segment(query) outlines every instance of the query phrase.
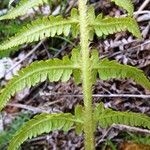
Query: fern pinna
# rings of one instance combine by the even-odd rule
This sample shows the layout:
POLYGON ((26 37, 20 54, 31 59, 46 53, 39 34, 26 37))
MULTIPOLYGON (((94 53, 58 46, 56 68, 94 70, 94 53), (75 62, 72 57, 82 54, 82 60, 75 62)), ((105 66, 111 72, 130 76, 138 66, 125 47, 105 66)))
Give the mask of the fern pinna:
MULTIPOLYGON (((114 78, 122 79, 131 78, 137 83, 150 90, 150 83, 142 71, 134 67, 120 64, 116 61, 111 61, 105 58, 106 59, 99 60, 98 52, 95 50, 90 50, 89 44, 95 34, 100 37, 104 35, 107 36, 107 35, 122 31, 128 31, 138 38, 141 38, 138 26, 135 20, 131 17, 133 13, 133 5, 131 0, 113 0, 111 1, 128 11, 129 16, 120 18, 104 17, 101 13, 96 17, 94 9, 95 8, 87 6, 87 0, 78 0, 78 9, 72 9, 71 14, 67 19, 60 16, 51 16, 37 19, 21 29, 17 34, 11 37, 6 41, 2 42, 0 46, 0 54, 8 51, 11 52, 13 47, 50 37, 63 34, 66 36, 71 35, 74 37, 80 36, 80 45, 72 51, 71 56, 66 56, 62 59, 57 59, 57 58, 44 61, 36 61, 26 68, 21 70, 6 86, 5 88, 1 90, 0 101, 0 109, 2 110, 11 97, 15 95, 16 92, 28 87, 35 86, 35 85, 48 79, 51 82, 60 80, 65 82, 69 80, 72 75, 77 84, 82 83, 83 91, 84 106, 77 106, 75 109, 75 114, 68 113, 52 114, 44 114, 38 115, 25 124, 23 126, 13 137, 8 148, 10 150, 16 150, 26 140, 41 134, 60 129, 66 131, 73 127, 75 128, 77 133, 84 132, 85 140, 85 150, 91 150, 95 149, 94 140, 94 133, 97 125, 104 128, 110 126, 114 123, 119 124, 124 124, 132 126, 141 126, 146 128, 150 128, 150 117, 143 114, 128 112, 120 112, 104 108, 103 104, 98 104, 94 109, 92 106, 92 85, 96 82, 97 74, 101 80, 108 80, 114 78)), ((0 20, 9 19, 13 19, 25 14, 28 9, 44 4, 48 4, 48 0, 34 0, 30 1, 26 0, 21 0, 19 4, 15 8, 11 8, 6 15, 0 17, 0 20)))

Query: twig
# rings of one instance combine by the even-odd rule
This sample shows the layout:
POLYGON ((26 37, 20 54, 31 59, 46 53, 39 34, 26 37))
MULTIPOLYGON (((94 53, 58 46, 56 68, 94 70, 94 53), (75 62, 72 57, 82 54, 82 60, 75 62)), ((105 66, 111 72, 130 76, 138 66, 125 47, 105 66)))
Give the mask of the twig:
MULTIPOLYGON (((145 41, 144 43, 140 44, 137 45, 128 49, 122 50, 124 51, 119 51, 114 53, 109 56, 106 55, 100 56, 100 59, 102 59, 106 57, 111 58, 116 56, 122 53, 127 52, 125 53, 130 53, 134 52, 136 48, 141 47, 141 50, 145 49, 143 47, 146 45, 150 44, 150 40, 145 41)), ((126 45, 125 43, 124 45, 126 45)), ((134 41, 133 40, 133 42, 134 42, 134 41)), ((129 42, 129 44, 130 44, 130 43, 129 42)))
POLYGON ((7 106, 15 107, 28 110, 33 112, 36 113, 48 113, 50 112, 43 109, 31 106, 27 105, 19 104, 8 103, 10 104, 7 104, 7 106))
POLYGON ((72 8, 75 4, 75 7, 77 5, 77 1, 75 0, 71 0, 69 3, 69 5, 65 13, 67 14, 72 8))
POLYGON ((1 133, 4 129, 3 122, 3 118, 1 112, 0 115, 0 131, 1 133))
POLYGON ((139 14, 138 13, 142 11, 148 4, 150 1, 150 0, 145 0, 143 3, 136 12, 137 13, 133 16, 136 18, 137 18, 139 14))
POLYGON ((117 129, 121 130, 119 131, 125 130, 136 133, 138 132, 139 133, 150 134, 150 130, 138 128, 139 127, 133 127, 125 125, 119 124, 112 124, 107 130, 103 136, 102 137, 97 144, 99 144, 106 140, 105 138, 113 128, 117 129))
POLYGON ((114 127, 110 126, 102 136, 100 140, 98 141, 97 145, 106 140, 105 139, 105 138, 109 133, 112 129, 114 127))
POLYGON ((145 10, 141 11, 136 11, 132 14, 137 15, 146 14, 150 14, 150 11, 148 10, 145 10))
POLYGON ((150 44, 150 40, 145 41, 143 44, 140 44, 131 48, 128 49, 127 52, 131 52, 135 50, 135 48, 142 47, 145 45, 150 44))
POLYGON ((60 100, 56 100, 52 102, 48 102, 43 105, 44 106, 49 106, 53 105, 57 103, 59 103, 63 101, 62 99, 58 99, 60 100))
POLYGON ((44 135, 46 136, 42 136, 31 139, 26 142, 34 142, 38 141, 45 140, 49 139, 50 136, 48 135, 44 135))
MULTIPOLYGON (((150 14, 150 11, 148 10, 140 10, 142 11, 137 11, 133 12, 133 14, 135 18, 139 15, 146 14, 150 14)), ((128 14, 124 14, 119 17, 124 17, 128 16, 128 14)))
POLYGON ((145 0, 138 10, 137 12, 139 12, 143 10, 148 4, 150 1, 150 0, 145 0))
POLYGON ((150 134, 150 130, 138 128, 139 127, 133 127, 125 125, 119 124, 113 124, 112 127, 120 130, 127 130, 133 132, 137 132, 141 133, 150 134))
POLYGON ((20 64, 31 55, 41 46, 44 41, 44 40, 40 41, 27 55, 22 59, 16 63, 7 71, 5 75, 6 75, 10 72, 16 67, 20 64))
MULTIPOLYGON (((115 98, 119 97, 128 98, 146 98, 144 99, 149 98, 150 98, 150 95, 146 95, 142 94, 138 95, 139 94, 94 94, 91 96, 95 97, 108 98, 106 97, 112 98, 110 97, 115 98)), ((72 94, 66 94, 52 92, 54 93, 51 92, 49 93, 44 93, 40 92, 40 96, 48 96, 46 97, 51 96, 57 96, 72 97, 83 97, 83 95, 81 94, 76 95, 72 94)))

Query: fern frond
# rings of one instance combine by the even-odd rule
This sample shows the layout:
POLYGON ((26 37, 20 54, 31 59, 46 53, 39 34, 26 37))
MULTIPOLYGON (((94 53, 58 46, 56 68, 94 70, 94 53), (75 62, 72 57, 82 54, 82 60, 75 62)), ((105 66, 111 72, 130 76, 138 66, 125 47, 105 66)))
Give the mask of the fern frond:
POLYGON ((37 83, 45 81, 48 78, 50 82, 62 80, 63 82, 68 81, 73 71, 73 69, 79 69, 80 67, 79 63, 71 60, 66 56, 62 60, 55 58, 57 59, 52 59, 45 61, 41 61, 32 63, 30 66, 24 69, 23 69, 19 72, 18 76, 15 76, 6 86, 1 92, 0 99, 0 110, 5 106, 7 102, 15 93, 16 92, 21 90, 25 88, 25 87, 29 87, 36 85, 37 83))
POLYGON ((50 131, 59 130, 67 131, 72 127, 74 126, 76 122, 79 123, 83 123, 78 121, 77 121, 72 114, 68 113, 63 113, 61 114, 44 114, 38 115, 36 116, 21 127, 14 136, 12 140, 10 142, 10 146, 9 144, 8 150, 17 150, 19 147, 25 140, 30 139, 33 137, 35 137, 43 133, 49 133, 50 131))
POLYGON ((109 61, 108 59, 104 59, 102 60, 98 63, 93 66, 94 69, 98 70, 99 75, 100 79, 104 80, 115 79, 113 78, 120 79, 130 78, 132 79, 137 83, 148 89, 150 89, 150 82, 146 77, 144 74, 145 73, 141 70, 136 68, 137 67, 131 67, 133 66, 119 64, 117 61, 113 60, 114 61, 109 61))
POLYGON ((130 15, 132 15, 134 11, 134 8, 132 0, 110 0, 113 2, 117 5, 125 9, 125 11, 126 9, 129 14, 130 15))
MULTIPOLYGON (((38 19, 36 20, 24 27, 19 31, 22 31, 16 34, 16 35, 12 37, 8 40, 3 42, 0 46, 0 51, 1 51, 15 47, 21 45, 21 44, 30 43, 34 41, 38 41, 45 38, 49 37, 53 37, 56 35, 64 34, 66 37, 70 33, 70 29, 71 31, 73 25, 76 25, 76 27, 78 22, 75 18, 75 16, 71 16, 70 18, 66 19, 65 19, 60 16, 54 17, 55 16, 51 16, 49 17, 45 17, 41 19, 38 19)), ((73 13, 72 13, 72 15, 77 15, 73 13)))
POLYGON ((75 117, 76 119, 79 123, 76 123, 76 127, 75 130, 77 134, 78 134, 82 133, 83 129, 83 124, 80 123, 81 122, 84 120, 84 107, 80 105, 77 105, 75 108, 75 117))
POLYGON ((102 18, 102 15, 98 15, 94 22, 91 25, 94 29, 97 35, 98 36, 107 35, 115 33, 122 31, 128 31, 132 33, 135 37, 141 38, 141 34, 140 33, 139 28, 136 21, 134 21, 136 20, 130 17, 114 18, 110 17, 102 18))
POLYGON ((108 128, 107 127, 112 125, 113 124, 122 124, 132 126, 138 126, 150 129, 150 117, 149 117, 146 115, 140 113, 124 112, 120 112, 112 110, 108 108, 104 108, 104 106, 102 103, 100 104, 95 108, 95 113, 94 111, 95 118, 99 123, 100 126, 104 128, 108 128))
POLYGON ((17 6, 16 7, 9 10, 6 15, 0 17, 0 20, 9 19, 14 19, 19 16, 21 16, 27 13, 28 10, 32 8, 36 7, 40 5, 43 5, 44 3, 48 3, 48 0, 21 0, 17 6))

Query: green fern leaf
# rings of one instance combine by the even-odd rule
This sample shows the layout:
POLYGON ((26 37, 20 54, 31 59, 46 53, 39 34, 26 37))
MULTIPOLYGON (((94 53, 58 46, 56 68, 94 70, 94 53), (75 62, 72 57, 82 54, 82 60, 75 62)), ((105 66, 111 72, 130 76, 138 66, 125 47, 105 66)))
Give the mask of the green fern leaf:
POLYGON ((124 112, 120 112, 112 110, 108 108, 104 108, 103 104, 102 103, 100 104, 95 108, 95 113, 94 111, 95 118, 99 123, 100 126, 104 128, 108 128, 107 127, 112 125, 113 124, 122 124, 132 126, 138 126, 150 129, 150 117, 149 117, 145 115, 140 113, 124 112))
POLYGON ((134 7, 132 1, 130 0, 110 0, 113 2, 117 5, 123 8, 128 11, 129 15, 132 15, 134 11, 134 7))
POLYGON ((99 62, 100 63, 95 64, 93 68, 97 70, 98 70, 99 75, 100 79, 105 80, 114 79, 112 78, 121 79, 130 78, 134 80, 137 83, 143 86, 148 89, 150 89, 150 83, 149 81, 144 74, 142 70, 135 68, 137 67, 131 67, 133 66, 119 64, 117 61, 109 61, 108 59, 104 59, 99 62))
POLYGON ((139 28, 136 21, 134 21, 136 20, 130 17, 120 18, 114 18, 110 17, 102 18, 102 15, 98 15, 94 22, 91 25, 94 29, 97 35, 98 36, 107 35, 115 33, 122 31, 127 31, 127 30, 133 34, 135 36, 139 38, 141 38, 141 34, 140 33, 139 28))
POLYGON ((79 105, 78 104, 75 108, 75 117, 77 121, 78 119, 79 123, 77 123, 76 124, 76 128, 75 129, 77 134, 78 134, 82 133, 83 129, 83 124, 80 123, 81 122, 84 120, 84 110, 83 106, 79 105))
POLYGON ((6 86, 1 92, 0 99, 0 110, 5 106, 7 102, 15 93, 16 92, 21 90, 27 87, 31 88, 29 87, 36 85, 37 83, 45 81, 48 78, 50 82, 62 80, 63 82, 68 81, 74 69, 80 68, 80 65, 75 62, 76 61, 72 62, 66 55, 62 60, 55 58, 57 59, 53 59, 45 61, 41 61, 32 63, 29 67, 26 68, 21 70, 18 75, 19 76, 15 76, 6 86))
MULTIPOLYGON (((79 49, 75 49, 72 51, 72 55, 71 59, 74 65, 78 65, 77 66, 82 63, 81 60, 79 49)), ((74 79, 77 84, 81 83, 81 70, 77 68, 73 70, 73 73, 74 79)))
POLYGON ((48 0, 21 0, 21 2, 14 8, 10 9, 6 15, 0 17, 0 20, 9 19, 14 19, 19 16, 21 16, 27 13, 28 10, 32 8, 36 7, 40 5, 43 5, 44 3, 48 3, 48 0))
MULTIPOLYGON (((72 20, 76 20, 74 21, 79 22, 79 14, 77 9, 73 8, 71 11, 71 16, 72 20)), ((79 33, 79 25, 77 22, 76 24, 72 24, 72 35, 73 37, 77 37, 79 33)))
MULTIPOLYGON (((92 67, 93 68, 94 68, 95 65, 96 67, 98 63, 99 65, 99 57, 98 53, 96 49, 94 49, 91 54, 91 59, 92 65, 91 63, 92 67)), ((92 82, 93 84, 96 83, 97 75, 97 70, 95 69, 92 69, 92 82)))
MULTIPOLYGON (((95 12, 95 10, 93 6, 90 6, 88 9, 88 14, 86 15, 88 15, 87 19, 88 17, 88 22, 91 24, 94 22, 96 17, 95 12)), ((92 25, 91 25, 89 27, 89 38, 92 42, 94 35, 94 29, 92 25)))
POLYGON ((50 133, 48 132, 60 129, 59 130, 67 131, 72 127, 74 126, 76 122, 79 123, 83 123, 78 121, 74 118, 74 116, 68 113, 64 114, 63 113, 61 114, 44 114, 38 115, 36 116, 21 127, 14 136, 12 140, 10 142, 10 146, 9 144, 8 150, 17 150, 19 147, 25 140, 30 139, 33 137, 35 137, 43 133, 50 133))
POLYGON ((73 16, 67 19, 63 19, 61 16, 53 17, 55 16, 51 16, 49 17, 45 17, 41 19, 38 19, 36 20, 24 27, 19 31, 22 31, 16 34, 16 35, 12 37, 8 40, 3 42, 0 46, 0 51, 7 50, 5 49, 10 49, 10 48, 18 46, 22 44, 29 43, 36 41, 38 41, 47 37, 53 37, 56 35, 64 34, 66 37, 69 34, 72 27, 72 25, 77 25, 77 21, 73 16))

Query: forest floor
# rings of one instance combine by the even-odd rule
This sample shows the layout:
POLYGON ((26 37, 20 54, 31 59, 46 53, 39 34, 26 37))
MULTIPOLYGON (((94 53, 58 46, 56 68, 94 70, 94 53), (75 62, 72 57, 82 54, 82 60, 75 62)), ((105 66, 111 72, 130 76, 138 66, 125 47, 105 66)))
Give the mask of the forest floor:
MULTIPOLYGON (((6 146, 13 134, 18 128, 21 125, 35 114, 43 112, 55 113, 60 112, 73 112, 74 108, 77 104, 83 104, 81 85, 77 86, 72 79, 66 83, 50 83, 47 81, 30 89, 26 89, 22 92, 16 94, 0 116, 0 130, 3 132, 0 135, 0 150, 5 150, 6 146)), ((91 46, 98 49, 101 59, 106 57, 112 60, 116 60, 121 63, 131 65, 141 69, 145 72, 146 76, 150 77, 150 0, 133 0, 135 8, 134 17, 137 19, 143 38, 142 40, 136 39, 130 34, 126 32, 117 33, 117 34, 109 36, 105 39, 95 37, 93 43, 92 41, 91 46)), ((96 84, 93 88, 93 102, 97 103, 101 101, 105 103, 105 107, 110 107, 115 110, 124 111, 132 111, 146 114, 150 116, 150 97, 145 95, 150 95, 150 91, 147 90, 136 84, 130 80, 115 80, 105 81, 97 80, 96 84), (122 96, 117 96, 118 94, 122 94, 122 96)), ((12 77, 19 70, 36 60, 43 60, 56 57, 61 58, 65 55, 70 53, 72 48, 79 43, 79 39, 73 39, 69 37, 63 39, 58 36, 52 39, 47 39, 40 42, 28 46, 24 45, 19 52, 17 52, 10 56, 0 60, 0 67, 4 62, 8 66, 5 74, 1 78, 1 86, 4 86, 12 77)), ((107 129, 98 128, 96 134, 96 144, 97 150, 143 150, 145 149, 150 150, 150 131, 149 134, 144 130, 127 126, 122 125, 118 126, 112 126, 107 129)), ((22 150, 82 150, 84 145, 82 135, 76 135, 73 129, 66 133, 61 131, 57 131, 34 138, 28 141, 22 145, 22 150)), ((18 19, 19 24, 25 20, 27 22, 35 18, 35 13, 42 13, 46 14, 51 13, 56 15, 60 13, 67 17, 72 7, 76 7, 76 1, 69 0, 65 2, 56 2, 51 6, 51 10, 48 6, 42 7, 36 10, 33 10, 27 15, 18 19)), ((110 16, 119 16, 124 14, 125 12, 112 3, 107 0, 91 0, 91 4, 95 7, 97 13, 101 12, 105 15, 110 16)), ((4 40, 1 36, 8 36, 16 32, 9 26, 13 26, 16 22, 12 22, 10 21, 6 27, 0 25, 0 40, 4 40)), ((0 12, 6 8, 7 8, 3 1, 0 1, 0 12)))

